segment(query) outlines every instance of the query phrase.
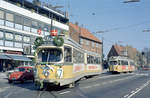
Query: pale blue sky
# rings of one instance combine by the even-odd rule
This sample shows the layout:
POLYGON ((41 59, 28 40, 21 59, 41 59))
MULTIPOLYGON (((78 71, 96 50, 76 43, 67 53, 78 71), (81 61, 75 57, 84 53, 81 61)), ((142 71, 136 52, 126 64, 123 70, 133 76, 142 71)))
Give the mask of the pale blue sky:
POLYGON ((150 32, 141 32, 146 29, 150 29, 150 0, 141 0, 141 2, 131 3, 127 3, 129 4, 121 3, 125 0, 42 0, 40 1, 45 1, 50 3, 53 5, 62 5, 66 7, 63 9, 69 11, 70 17, 70 22, 79 22, 79 25, 83 25, 83 27, 88 28, 90 32, 103 31, 107 30, 110 31, 102 34, 96 34, 96 36, 100 39, 101 39, 103 35, 104 39, 104 53, 107 54, 113 44, 117 43, 123 45, 130 45, 136 48, 141 51, 144 47, 146 47, 150 48, 150 32))

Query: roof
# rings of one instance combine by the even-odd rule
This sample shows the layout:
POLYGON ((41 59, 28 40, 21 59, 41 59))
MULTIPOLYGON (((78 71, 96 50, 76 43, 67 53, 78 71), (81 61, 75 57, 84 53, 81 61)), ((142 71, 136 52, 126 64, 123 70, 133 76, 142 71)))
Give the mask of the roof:
MULTIPOLYGON (((130 47, 132 46, 123 46, 115 44, 116 45, 113 45, 116 51, 120 56, 122 54, 120 53, 127 50, 128 52, 135 53, 137 52, 137 49, 135 48, 130 47)), ((129 55, 129 54, 128 53, 128 55, 129 55)))
POLYGON ((103 42, 100 40, 91 33, 88 29, 80 27, 79 26, 75 24, 69 23, 69 27, 70 26, 80 34, 80 38, 81 37, 91 40, 101 43, 103 42))
POLYGON ((115 44, 116 45, 113 45, 116 51, 120 56, 121 52, 125 50, 125 47, 115 44))

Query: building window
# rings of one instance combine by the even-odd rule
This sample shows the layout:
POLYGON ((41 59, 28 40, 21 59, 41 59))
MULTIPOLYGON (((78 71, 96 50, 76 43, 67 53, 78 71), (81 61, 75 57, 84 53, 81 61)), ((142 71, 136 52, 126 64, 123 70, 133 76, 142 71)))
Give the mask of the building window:
POLYGON ((14 15, 9 13, 6 13, 6 20, 13 22, 14 20, 14 15))
POLYGON ((31 25, 31 20, 26 18, 24 18, 24 25, 30 27, 31 25))
POLYGON ((26 26, 24 26, 24 31, 30 32, 30 27, 26 26))
POLYGON ((95 47, 95 43, 93 41, 92 43, 92 47, 95 47))
POLYGON ((4 25, 4 11, 1 11, 0 9, 0 25, 4 25))
POLYGON ((23 44, 23 47, 30 46, 30 44, 23 44))
POLYGON ((31 28, 31 32, 33 33, 37 33, 37 29, 33 28, 31 28))
POLYGON ((99 43, 96 43, 96 47, 98 48, 99 47, 99 43))
POLYGON ((32 28, 37 28, 38 27, 38 23, 36 21, 32 21, 32 28))
POLYGON ((4 44, 4 40, 0 40, 0 45, 3 46, 4 44))
POLYGON ((22 41, 22 36, 20 35, 15 35, 15 41, 20 41, 18 42, 22 41))
POLYGON ((22 48, 22 43, 19 43, 15 42, 15 47, 18 48, 22 48))
POLYGON ((50 33, 49 32, 45 32, 45 36, 50 35, 50 33))
POLYGON ((6 21, 6 26, 9 27, 14 28, 14 23, 12 22, 6 21))
POLYGON ((50 32, 49 31, 49 26, 47 25, 44 26, 44 31, 50 32))
POLYGON ((3 39, 4 35, 4 32, 0 31, 0 39, 3 39))
POLYGON ((15 15, 15 23, 18 24, 23 24, 23 18, 21 16, 15 15))
POLYGON ((4 25, 4 20, 1 20, 0 18, 0 25, 4 25))
POLYGON ((13 42, 11 41, 5 41, 5 46, 9 47, 13 47, 13 42))
POLYGON ((90 44, 89 40, 86 40, 86 45, 89 46, 90 44))
POLYGON ((5 33, 5 36, 6 40, 13 40, 13 34, 11 33, 5 33))
POLYGON ((27 43, 30 43, 30 37, 24 36, 23 41, 27 43))
POLYGON ((83 44, 83 40, 84 39, 80 38, 80 44, 83 44))
POLYGON ((15 24, 15 28, 21 30, 22 30, 22 25, 18 24, 15 24))
POLYGON ((0 19, 4 19, 4 11, 0 10, 0 19))

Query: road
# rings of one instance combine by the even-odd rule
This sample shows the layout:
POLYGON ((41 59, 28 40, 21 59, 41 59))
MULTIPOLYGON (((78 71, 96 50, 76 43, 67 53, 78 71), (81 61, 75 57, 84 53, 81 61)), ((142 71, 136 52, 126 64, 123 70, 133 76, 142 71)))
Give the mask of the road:
POLYGON ((101 76, 96 76, 92 78, 86 79, 84 79, 76 83, 76 87, 72 88, 62 87, 50 87, 47 89, 43 91, 37 91, 34 87, 33 83, 30 81, 25 82, 24 84, 18 83, 8 84, 6 79, 0 79, 0 98, 149 98, 150 94, 149 92, 150 90, 150 71, 141 71, 139 72, 131 73, 117 74, 113 74, 113 75, 108 73, 100 75, 101 76))

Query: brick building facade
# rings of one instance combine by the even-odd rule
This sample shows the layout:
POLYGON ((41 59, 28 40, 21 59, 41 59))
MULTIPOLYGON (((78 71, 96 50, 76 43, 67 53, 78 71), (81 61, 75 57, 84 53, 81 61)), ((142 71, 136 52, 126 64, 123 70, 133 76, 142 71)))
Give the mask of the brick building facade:
POLYGON ((81 45, 82 45, 83 49, 94 52, 100 54, 102 54, 102 44, 101 40, 100 40, 97 38, 90 32, 89 31, 88 29, 78 26, 77 22, 76 24, 70 23, 69 24, 69 33, 70 37, 81 45))

